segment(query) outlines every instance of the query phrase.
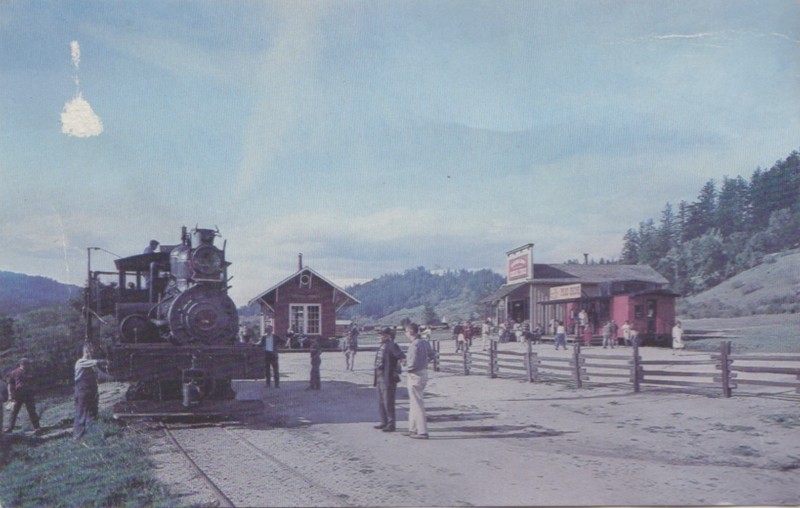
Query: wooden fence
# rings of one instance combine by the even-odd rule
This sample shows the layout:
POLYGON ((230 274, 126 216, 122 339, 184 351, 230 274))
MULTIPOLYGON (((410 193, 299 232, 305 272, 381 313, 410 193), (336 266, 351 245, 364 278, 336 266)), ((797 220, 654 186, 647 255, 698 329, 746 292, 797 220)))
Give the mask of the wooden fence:
POLYGON ((650 360, 642 358, 640 347, 634 346, 629 354, 602 354, 585 352, 579 343, 574 344, 571 354, 563 356, 542 355, 532 350, 530 343, 526 343, 525 352, 499 351, 495 340, 487 350, 467 350, 460 352, 441 352, 440 341, 433 341, 435 354, 434 369, 473 375, 478 374, 491 378, 522 378, 530 382, 566 381, 581 389, 586 382, 605 384, 630 384, 634 392, 639 392, 643 386, 665 386, 719 390, 728 398, 741 384, 793 389, 800 394, 800 355, 745 354, 737 355, 731 353, 731 342, 721 342, 719 353, 711 354, 708 358, 680 357, 668 360, 650 360))

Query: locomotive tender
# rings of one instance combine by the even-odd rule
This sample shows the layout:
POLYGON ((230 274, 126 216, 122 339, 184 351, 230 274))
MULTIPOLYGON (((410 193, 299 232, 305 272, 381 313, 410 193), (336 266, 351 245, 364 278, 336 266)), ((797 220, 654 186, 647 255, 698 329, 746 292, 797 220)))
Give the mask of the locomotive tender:
POLYGON ((153 413, 168 413, 176 409, 192 408, 201 412, 235 396, 230 387, 231 379, 256 379, 264 376, 264 354, 257 345, 237 343, 238 317, 236 306, 227 293, 228 283, 227 269, 230 264, 225 258, 225 243, 222 249, 213 244, 219 231, 196 228, 189 232, 183 226, 179 244, 163 245, 157 250, 115 260, 117 272, 89 272, 90 298, 95 309, 105 308, 116 317, 116 331, 109 353, 114 378, 118 381, 131 382, 126 398, 130 401, 153 401, 156 405, 129 402, 116 409, 114 413, 134 415, 153 413), (97 280, 99 274, 116 276, 114 296, 103 301, 97 280))

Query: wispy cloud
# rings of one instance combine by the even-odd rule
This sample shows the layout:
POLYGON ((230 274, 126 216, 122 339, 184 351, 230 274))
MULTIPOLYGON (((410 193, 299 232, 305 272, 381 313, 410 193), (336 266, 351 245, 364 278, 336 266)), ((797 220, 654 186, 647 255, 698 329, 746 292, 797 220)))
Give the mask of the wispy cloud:
POLYGON ((98 115, 94 112, 90 104, 84 99, 80 90, 80 85, 78 75, 81 55, 78 41, 71 41, 70 46, 71 56, 71 60, 75 70, 75 74, 76 96, 65 104, 61 114, 61 119, 62 125, 61 132, 66 135, 81 138, 97 136, 103 132, 103 125, 101 120, 98 115))

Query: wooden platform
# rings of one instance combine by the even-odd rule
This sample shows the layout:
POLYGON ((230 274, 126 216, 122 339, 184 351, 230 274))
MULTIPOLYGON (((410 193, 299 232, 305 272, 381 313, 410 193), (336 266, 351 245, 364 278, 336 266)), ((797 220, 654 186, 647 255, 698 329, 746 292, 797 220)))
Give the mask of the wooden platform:
POLYGON ((190 407, 185 407, 179 399, 169 401, 124 401, 113 405, 113 415, 115 419, 136 418, 183 417, 231 417, 263 414, 264 406, 262 400, 204 400, 200 404, 190 407))

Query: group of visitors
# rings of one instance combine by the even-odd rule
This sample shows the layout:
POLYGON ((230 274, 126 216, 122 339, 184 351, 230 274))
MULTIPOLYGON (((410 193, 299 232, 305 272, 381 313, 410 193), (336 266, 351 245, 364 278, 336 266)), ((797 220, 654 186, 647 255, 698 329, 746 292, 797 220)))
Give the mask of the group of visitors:
POLYGON ((380 423, 374 427, 384 432, 392 432, 396 431, 395 403, 396 387, 401 379, 402 365, 406 366, 407 387, 409 398, 408 430, 403 434, 414 439, 429 439, 424 402, 424 390, 428 381, 427 368, 428 364, 433 358, 433 352, 428 342, 420 337, 419 325, 412 323, 405 327, 405 333, 410 342, 406 355, 394 341, 394 330, 387 327, 380 331, 380 345, 376 353, 374 368, 374 385, 377 389, 379 407, 380 423))
MULTIPOLYGON (((15 431, 18 416, 24 405, 35 435, 43 433, 36 407, 36 395, 38 380, 30 358, 22 357, 16 366, 0 383, 0 418, 0 433, 11 433, 15 431), (4 406, 12 412, 7 426, 3 427, 4 415, 4 406)), ((90 424, 98 415, 99 403, 98 378, 107 376, 108 360, 94 359, 94 350, 91 344, 85 343, 82 347, 82 355, 76 362, 74 368, 74 391, 75 413, 73 425, 73 435, 75 439, 82 439, 89 428, 90 424)))

